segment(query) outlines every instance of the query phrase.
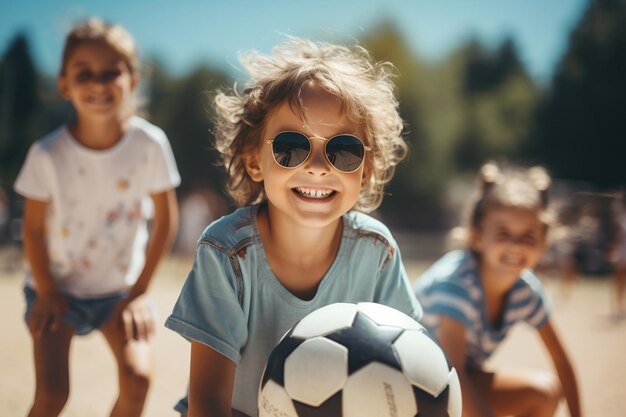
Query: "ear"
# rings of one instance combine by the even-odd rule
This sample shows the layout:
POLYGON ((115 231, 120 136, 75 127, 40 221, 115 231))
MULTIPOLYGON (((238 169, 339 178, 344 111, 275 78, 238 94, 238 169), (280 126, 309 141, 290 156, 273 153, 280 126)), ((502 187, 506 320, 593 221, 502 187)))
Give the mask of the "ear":
POLYGON ((134 73, 131 77, 131 90, 134 91, 138 85, 139 81, 139 75, 135 74, 134 73))
POLYGON ((63 75, 59 75, 57 78, 57 87, 59 92, 61 96, 62 97, 67 100, 69 99, 69 88, 67 78, 63 75))
POLYGON ((481 253, 483 249, 483 245, 482 238, 480 231, 474 226, 471 226, 469 233, 469 247, 474 251, 478 253, 481 253))
POLYGON ((370 163, 366 160, 364 164, 363 169, 361 181, 361 188, 366 187, 369 185, 371 178, 372 172, 372 168, 370 163))
POLYGON ((251 178, 255 182, 261 182, 263 179, 263 174, 261 166, 258 152, 252 152, 244 158, 244 164, 246 171, 251 178))
POLYGON ((546 230, 544 230, 543 237, 541 243, 541 249, 544 253, 548 248, 549 246, 549 235, 548 237, 549 231, 547 227, 546 226, 546 230))

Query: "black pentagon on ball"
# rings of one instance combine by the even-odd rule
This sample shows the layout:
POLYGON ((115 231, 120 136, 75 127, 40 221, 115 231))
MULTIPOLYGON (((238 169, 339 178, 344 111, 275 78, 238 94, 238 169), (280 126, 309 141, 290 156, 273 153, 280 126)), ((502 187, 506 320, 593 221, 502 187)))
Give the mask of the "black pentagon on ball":
POLYGON ((378 325, 363 313, 359 311, 356 315, 352 326, 337 331, 325 337, 336 342, 344 346, 348 349, 348 374, 353 374, 364 366, 372 362, 379 362, 400 370, 401 370, 399 359, 393 348, 393 343, 404 330, 397 327, 378 325))
POLYGON ((416 417, 449 417, 447 410, 440 405, 443 403, 447 405, 449 393, 449 387, 448 387, 436 397, 433 396, 417 387, 413 386, 413 392, 415 396, 417 404, 419 404, 419 411, 416 417))
POLYGON ((284 364, 285 366, 284 358, 286 358, 299 346, 304 342, 304 339, 290 337, 294 330, 292 328, 273 350, 268 358, 265 371, 262 377, 261 386, 262 388, 270 378, 280 385, 284 387, 284 364))
POLYGON ((341 415, 342 405, 342 393, 340 390, 318 407, 311 406, 295 400, 293 401, 294 407, 297 413, 298 417, 326 417, 338 415, 341 415))

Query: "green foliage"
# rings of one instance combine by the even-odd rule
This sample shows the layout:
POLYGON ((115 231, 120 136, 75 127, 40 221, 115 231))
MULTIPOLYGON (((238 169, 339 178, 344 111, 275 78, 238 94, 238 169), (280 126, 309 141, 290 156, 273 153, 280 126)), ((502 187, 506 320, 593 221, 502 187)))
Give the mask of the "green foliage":
POLYGON ((471 42, 462 49, 461 53, 465 61, 462 102, 464 107, 463 127, 456 147, 455 158, 460 171, 473 172, 488 159, 519 159, 521 155, 521 147, 527 138, 532 126, 533 117, 538 99, 538 91, 517 57, 518 53, 512 40, 507 38, 496 51, 487 51, 475 42, 471 42))
MULTIPOLYGON (((622 101, 626 94, 626 3, 622 0, 594 0, 571 36, 568 49, 560 64, 550 91, 541 91, 525 70, 513 39, 506 39, 494 48, 487 48, 476 40, 469 40, 438 62, 427 62, 415 53, 392 22, 384 21, 360 40, 376 59, 392 62, 396 69, 396 82, 401 114, 406 123, 405 135, 410 147, 409 158, 399 166, 380 211, 390 225, 429 228, 449 226, 445 211, 445 191, 455 179, 474 174, 487 159, 518 161, 543 161, 560 177, 594 181, 599 185, 626 184, 626 174, 621 161, 626 150, 624 114, 622 101)), ((145 115, 168 134, 183 178, 179 193, 183 194, 199 186, 208 187, 224 196, 224 172, 217 164, 218 156, 213 148, 211 95, 218 87, 227 88, 233 84, 232 75, 203 65, 184 75, 173 75, 155 60, 146 66, 140 93, 146 100, 145 115)), ((70 106, 59 98, 53 78, 39 77, 30 57, 27 39, 19 34, 4 54, 0 63, 0 177, 5 188, 10 188, 28 147, 34 140, 67 120, 71 113, 70 106)))
POLYGON ((538 114, 538 125, 531 144, 531 153, 535 158, 546 162, 557 176, 568 179, 588 181, 602 187, 612 187, 626 184, 626 170, 623 163, 626 152, 626 142, 623 135, 626 130, 625 112, 626 82, 626 2, 622 0, 593 0, 589 5, 580 22, 570 36, 568 48, 558 67, 551 90, 544 101, 538 114))
POLYGON ((447 223, 446 215, 442 213, 444 192, 451 179, 462 174, 472 173, 489 158, 515 160, 522 156, 521 149, 530 132, 539 95, 538 90, 518 58, 518 52, 512 40, 507 38, 495 51, 487 50, 476 41, 470 40, 439 63, 426 63, 412 52, 400 34, 390 22, 385 22, 361 41, 376 59, 393 62, 398 70, 397 86, 401 113, 406 123, 406 137, 411 149, 408 160, 399 167, 380 211, 393 223, 397 218, 405 225, 424 227, 442 227, 447 223))
POLYGON ((231 82, 224 73, 204 67, 199 67, 184 77, 174 78, 167 74, 158 63, 154 63, 147 82, 149 95, 148 114, 152 122, 164 129, 170 139, 182 179, 182 183, 178 193, 184 193, 196 186, 204 186, 223 193, 223 185, 225 181, 223 170, 217 166, 217 154, 213 147, 212 123, 213 115, 209 100, 216 88, 228 86, 231 82))
POLYGON ((460 137, 455 154, 457 165, 462 171, 473 172, 486 160, 504 158, 512 160, 519 159, 523 143, 527 138, 533 122, 533 118, 537 97, 533 87, 528 78, 517 76, 511 76, 508 80, 488 94, 468 95, 464 133, 460 137))
POLYGON ((19 33, 10 44, 3 56, 0 67, 0 186, 9 194, 15 177, 23 160, 29 146, 41 133, 38 121, 38 112, 41 108, 41 101, 39 87, 39 77, 31 57, 28 41, 25 35, 19 33))

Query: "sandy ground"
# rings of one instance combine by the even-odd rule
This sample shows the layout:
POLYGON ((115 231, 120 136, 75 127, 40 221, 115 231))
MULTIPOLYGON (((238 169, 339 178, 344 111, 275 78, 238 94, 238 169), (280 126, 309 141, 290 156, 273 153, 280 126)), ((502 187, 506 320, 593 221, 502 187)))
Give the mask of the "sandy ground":
MULTIPOLYGON (((555 322, 577 370, 585 415, 595 417, 626 417, 626 363, 623 356, 626 351, 626 319, 618 321, 609 317, 610 295, 610 281, 605 278, 584 279, 577 283, 566 296, 555 280, 546 278, 546 286, 552 297, 555 310, 555 322)), ((0 272, 0 311, 5 319, 0 336, 0 416, 24 416, 29 408, 34 390, 34 377, 30 338, 22 319, 24 304, 21 289, 21 273, 0 272)), ((71 350, 71 391, 69 400, 63 413, 63 417, 107 416, 116 391, 116 379, 114 361, 101 335, 96 333, 74 340, 71 350)), ((156 338, 157 353, 156 376, 148 400, 144 415, 151 417, 178 416, 171 408, 185 390, 189 363, 187 342, 169 330, 160 327, 156 338)), ((491 360, 494 367, 506 367, 551 369, 551 365, 537 335, 523 327, 517 327, 491 360)), ((170 311, 190 264, 169 260, 162 265, 151 290, 158 304, 162 323, 170 311)), ((427 264, 407 261, 407 268, 411 277, 415 277, 427 264)), ((557 415, 561 417, 569 415, 563 403, 557 415)))

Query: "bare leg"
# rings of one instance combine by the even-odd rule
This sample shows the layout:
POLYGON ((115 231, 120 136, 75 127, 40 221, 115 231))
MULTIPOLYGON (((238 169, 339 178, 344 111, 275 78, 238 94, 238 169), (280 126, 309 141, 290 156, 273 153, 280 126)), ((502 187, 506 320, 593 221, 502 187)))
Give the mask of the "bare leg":
POLYGON ((544 371, 520 372, 514 372, 510 371, 493 373, 479 371, 468 373, 477 389, 489 404, 495 415, 500 416, 539 417, 552 417, 555 413, 562 395, 560 385, 554 375, 544 371))
POLYGON ((33 347, 36 382, 36 389, 33 404, 27 417, 51 417, 58 416, 66 404, 69 394, 69 350, 74 331, 71 327, 62 323, 58 331, 48 331, 42 338, 33 338, 33 347))
POLYGON ((122 326, 116 320, 108 320, 101 329, 113 353, 117 363, 118 371, 119 394, 111 412, 110 417, 123 417, 140 416, 143 410, 149 387, 152 379, 154 356, 153 341, 125 340, 122 326))

